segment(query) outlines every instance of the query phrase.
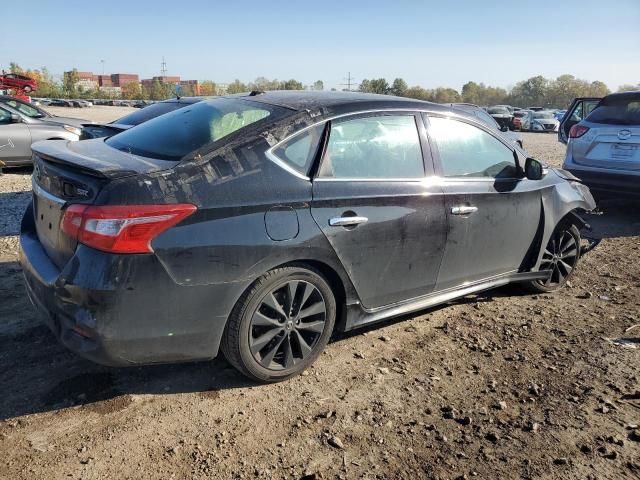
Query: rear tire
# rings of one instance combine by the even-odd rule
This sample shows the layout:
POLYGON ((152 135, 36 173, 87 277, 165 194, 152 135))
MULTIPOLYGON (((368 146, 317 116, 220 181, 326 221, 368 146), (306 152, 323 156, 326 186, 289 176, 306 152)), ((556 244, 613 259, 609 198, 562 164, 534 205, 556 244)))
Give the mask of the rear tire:
POLYGON ((566 222, 561 222, 554 231, 544 251, 540 269, 544 270, 548 269, 552 271, 550 277, 546 280, 536 280, 523 284, 526 288, 535 292, 552 292, 561 289, 572 276, 578 264, 580 256, 580 243, 581 237, 578 228, 573 224, 566 222))
POLYGON ((328 342, 334 328, 336 315, 336 303, 334 295, 326 279, 318 272, 305 266, 290 266, 269 271, 257 280, 241 297, 234 308, 226 326, 222 339, 221 348, 227 360, 245 376, 260 382, 276 382, 288 379, 302 372, 316 360, 328 342))

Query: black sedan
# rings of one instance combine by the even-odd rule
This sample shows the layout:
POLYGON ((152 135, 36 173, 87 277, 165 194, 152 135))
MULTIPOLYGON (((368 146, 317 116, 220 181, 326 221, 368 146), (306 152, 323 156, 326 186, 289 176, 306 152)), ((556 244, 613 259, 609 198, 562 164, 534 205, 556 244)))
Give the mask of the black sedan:
POLYGON ((545 168, 473 116, 439 105, 396 97, 347 93, 285 92, 253 93, 199 102, 154 119, 112 137, 78 142, 43 142, 34 145, 33 201, 22 221, 20 258, 29 295, 61 342, 82 356, 107 365, 130 365, 214 358, 220 347, 229 361, 247 376, 262 381, 278 381, 300 373, 317 358, 335 331, 344 331, 512 282, 520 282, 537 291, 548 292, 562 287, 574 272, 582 251, 580 230, 585 224, 578 214, 596 207, 588 189, 567 173, 545 168))

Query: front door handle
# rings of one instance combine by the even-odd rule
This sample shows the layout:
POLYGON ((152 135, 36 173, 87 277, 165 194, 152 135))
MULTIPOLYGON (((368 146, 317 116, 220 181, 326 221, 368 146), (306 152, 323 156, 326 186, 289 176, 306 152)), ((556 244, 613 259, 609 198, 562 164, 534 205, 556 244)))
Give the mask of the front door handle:
POLYGON ((456 206, 451 208, 451 214, 456 215, 468 215, 476 212, 479 209, 475 206, 456 206))
POLYGON ((329 219, 329 225, 339 227, 356 226, 368 222, 368 217, 352 216, 347 216, 345 217, 337 217, 329 219))

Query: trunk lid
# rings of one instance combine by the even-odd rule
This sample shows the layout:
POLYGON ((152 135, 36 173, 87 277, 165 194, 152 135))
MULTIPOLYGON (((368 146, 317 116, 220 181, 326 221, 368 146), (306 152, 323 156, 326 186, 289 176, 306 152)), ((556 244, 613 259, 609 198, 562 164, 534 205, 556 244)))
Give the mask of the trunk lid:
POLYGON ((573 159, 578 164, 593 167, 631 171, 640 170, 640 126, 614 125, 599 124, 587 122, 581 123, 591 129, 582 137, 572 140, 571 144, 573 159))
POLYGON ((165 169, 178 163, 143 158, 113 149, 104 143, 102 139, 77 142, 55 141, 37 142, 32 145, 34 169, 32 179, 34 220, 38 237, 48 255, 55 265, 62 269, 74 253, 78 242, 61 231, 61 223, 65 209, 70 204, 93 204, 99 193, 107 184, 115 179, 165 169))

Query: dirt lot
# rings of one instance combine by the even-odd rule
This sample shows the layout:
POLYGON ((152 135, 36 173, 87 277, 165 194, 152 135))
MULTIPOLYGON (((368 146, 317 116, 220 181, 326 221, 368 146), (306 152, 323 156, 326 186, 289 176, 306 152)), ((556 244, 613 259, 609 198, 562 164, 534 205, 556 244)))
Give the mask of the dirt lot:
MULTIPOLYGON (((528 295, 510 287, 467 298, 430 311, 336 338, 306 375, 281 384, 264 386, 247 383, 222 359, 205 363, 112 370, 89 363, 64 350, 38 321, 24 293, 15 240, 20 214, 29 198, 29 171, 0 176, 0 429, 0 478, 40 479, 63 478, 330 478, 639 479, 640 475, 640 331, 640 309, 640 218, 634 204, 611 202, 602 204, 605 215, 593 218, 594 234, 605 240, 584 259, 569 288, 552 295, 528 295)), ((525 144, 533 155, 559 165, 564 150, 552 135, 525 134, 525 144)))

